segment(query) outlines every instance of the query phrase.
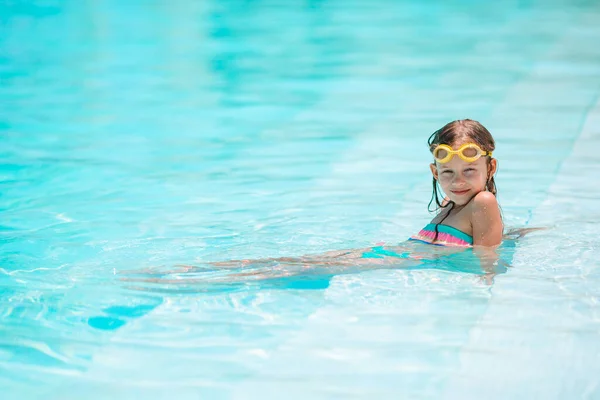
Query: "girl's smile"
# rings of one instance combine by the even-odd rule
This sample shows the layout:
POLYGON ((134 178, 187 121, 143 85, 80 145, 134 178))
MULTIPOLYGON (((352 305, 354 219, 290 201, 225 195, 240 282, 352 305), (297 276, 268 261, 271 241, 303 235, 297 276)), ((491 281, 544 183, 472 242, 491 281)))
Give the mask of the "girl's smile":
POLYGON ((470 190, 463 190, 459 191, 455 190, 451 190, 451 194, 452 193, 457 196, 465 195, 465 194, 469 193, 470 190))

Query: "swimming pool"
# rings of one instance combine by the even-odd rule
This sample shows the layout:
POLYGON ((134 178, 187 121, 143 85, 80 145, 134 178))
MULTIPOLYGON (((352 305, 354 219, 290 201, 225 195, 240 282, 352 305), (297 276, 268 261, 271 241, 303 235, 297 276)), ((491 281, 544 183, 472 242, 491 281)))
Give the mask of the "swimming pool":
POLYGON ((0 386, 4 398, 217 398, 375 398, 600 398, 598 359, 600 355, 600 246, 595 228, 600 220, 596 169, 600 119, 600 7, 592 1, 515 2, 489 6, 476 2, 316 1, 144 2, 7 1, 0 5, 0 134, 2 138, 0 174, 0 386), (268 284, 219 285, 210 282, 211 274, 168 273, 177 265, 232 259, 289 256, 402 241, 426 224, 430 185, 426 137, 446 121, 466 117, 481 120, 497 138, 499 198, 507 227, 541 226, 549 229, 526 236, 502 254, 512 266, 489 286, 478 275, 451 268, 375 270, 311 280, 312 275, 268 284), (120 279, 133 270, 165 273, 154 282, 120 279))

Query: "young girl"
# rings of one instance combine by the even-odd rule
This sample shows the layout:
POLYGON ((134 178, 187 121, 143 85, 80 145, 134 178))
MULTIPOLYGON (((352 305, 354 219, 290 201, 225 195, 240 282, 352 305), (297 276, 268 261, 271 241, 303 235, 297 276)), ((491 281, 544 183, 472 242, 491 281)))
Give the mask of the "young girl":
MULTIPOLYGON (((494 139, 488 130, 479 122, 468 119, 452 121, 432 134, 428 141, 429 149, 434 157, 430 167, 433 178, 433 191, 429 209, 435 201, 437 214, 429 224, 406 242, 397 246, 378 246, 366 249, 328 252, 324 254, 299 257, 287 257, 264 260, 238 260, 214 263, 212 265, 223 267, 230 267, 250 265, 256 266, 271 262, 274 267, 284 263, 289 273, 290 265, 299 264, 307 268, 318 266, 329 268, 329 272, 336 273, 348 272, 348 266, 352 270, 370 267, 380 268, 391 263, 396 267, 410 267, 417 263, 458 252, 462 248, 475 246, 481 248, 478 252, 484 270, 489 270, 494 261, 493 252, 482 247, 496 247, 501 243, 503 236, 503 225, 500 211, 496 196, 497 191, 494 178, 497 168, 497 160, 491 157, 495 147, 494 139), (455 248, 442 251, 430 251, 409 242, 415 241, 455 248), (440 188, 446 197, 440 198, 440 188), (399 257, 403 261, 402 265, 397 264, 399 257)), ((243 275, 254 275, 255 271, 249 271, 243 275)))
POLYGON ((477 121, 466 119, 451 122, 432 134, 428 140, 429 148, 435 160, 429 165, 433 176, 433 192, 429 206, 436 202, 438 213, 431 223, 412 238, 429 243, 453 246, 496 246, 501 243, 503 231, 502 219, 496 197, 496 187, 494 178, 497 168, 497 160, 491 157, 495 147, 494 139, 486 128, 477 121), (446 196, 440 204, 439 192, 440 186, 446 196))
MULTIPOLYGON (((436 260, 462 251, 466 248, 474 247, 481 261, 479 270, 492 275, 496 270, 498 258, 493 249, 501 243, 503 236, 503 224, 497 199, 494 178, 497 168, 497 161, 492 156, 496 144, 489 131, 477 121, 465 119, 451 122, 432 134, 427 142, 433 158, 430 168, 433 178, 433 191, 429 207, 435 202, 437 214, 430 223, 408 241, 396 246, 378 246, 365 249, 334 251, 316 255, 253 260, 235 260, 208 263, 219 270, 237 269, 237 273, 228 275, 226 280, 230 282, 248 279, 264 279, 277 278, 311 272, 310 275, 333 275, 343 273, 357 272, 371 268, 408 268, 424 266, 425 261, 436 260), (431 244, 443 247, 425 249, 431 244), (440 188, 446 197, 440 198, 440 188)), ((168 273, 195 272, 208 272, 212 268, 187 266, 182 266, 168 273)), ((172 280, 159 279, 164 283, 177 283, 178 279, 172 280)), ((521 237, 526 231, 521 231, 516 234, 521 237)), ((202 276, 198 282, 207 282, 202 276)), ((195 280, 185 279, 186 284, 195 280)), ((445 263, 437 263, 436 268, 445 263)))

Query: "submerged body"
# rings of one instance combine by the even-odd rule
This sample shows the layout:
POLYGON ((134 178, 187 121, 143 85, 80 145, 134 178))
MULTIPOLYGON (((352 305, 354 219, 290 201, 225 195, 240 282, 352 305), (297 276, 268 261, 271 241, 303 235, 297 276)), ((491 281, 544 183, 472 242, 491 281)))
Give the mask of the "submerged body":
POLYGON ((241 284, 245 285, 254 284, 276 285, 283 288, 303 282, 321 281, 317 288, 322 288, 325 282, 337 275, 354 274, 372 270, 389 269, 416 270, 432 269, 480 275, 485 282, 490 283, 495 275, 505 272, 511 260, 500 254, 507 254, 506 250, 514 246, 515 238, 507 238, 499 248, 482 251, 471 246, 458 246, 432 245, 421 240, 410 239, 396 245, 381 245, 360 249, 339 250, 318 254, 290 257, 232 260, 213 262, 197 265, 184 265, 162 269, 155 268, 136 271, 130 271, 121 274, 121 280, 139 283, 164 284, 172 284, 178 287, 193 285, 198 288, 214 284, 241 284))

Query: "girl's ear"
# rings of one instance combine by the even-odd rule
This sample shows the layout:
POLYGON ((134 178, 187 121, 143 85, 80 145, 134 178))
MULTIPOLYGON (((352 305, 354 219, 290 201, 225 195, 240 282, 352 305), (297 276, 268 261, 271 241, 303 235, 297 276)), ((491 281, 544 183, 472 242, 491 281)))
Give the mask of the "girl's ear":
POLYGON ((434 179, 437 180, 438 180, 438 172, 435 163, 431 163, 430 165, 430 169, 432 173, 434 179))
POLYGON ((490 161, 490 163, 488 165, 488 175, 491 177, 493 177, 497 171, 497 168, 498 164, 496 159, 492 158, 490 161))

